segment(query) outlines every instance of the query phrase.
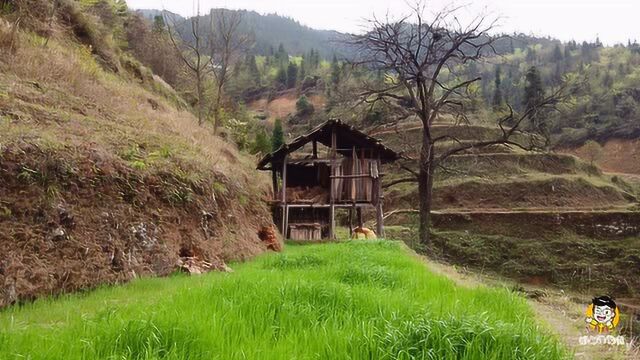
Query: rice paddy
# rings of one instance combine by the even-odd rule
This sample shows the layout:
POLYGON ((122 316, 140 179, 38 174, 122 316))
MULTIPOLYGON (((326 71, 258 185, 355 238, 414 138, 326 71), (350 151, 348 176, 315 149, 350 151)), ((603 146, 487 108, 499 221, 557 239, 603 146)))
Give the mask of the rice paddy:
POLYGON ((462 288, 446 278, 429 271, 420 260, 399 243, 387 241, 353 241, 340 243, 305 245, 288 245, 283 253, 268 253, 246 263, 232 264, 234 273, 212 273, 197 277, 175 276, 167 278, 140 279, 121 286, 108 287, 55 299, 44 299, 0 311, 0 359, 559 359, 571 356, 554 336, 541 327, 524 299, 504 289, 486 288, 462 288))

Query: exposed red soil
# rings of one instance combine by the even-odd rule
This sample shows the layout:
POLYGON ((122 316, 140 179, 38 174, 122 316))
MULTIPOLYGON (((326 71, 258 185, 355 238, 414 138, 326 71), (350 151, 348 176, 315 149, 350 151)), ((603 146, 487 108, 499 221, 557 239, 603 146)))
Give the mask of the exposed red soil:
MULTIPOLYGON (((256 112, 262 112, 267 116, 267 120, 271 123, 277 118, 285 120, 290 115, 295 114, 296 110, 296 103, 300 96, 294 89, 283 93, 272 101, 265 99, 256 100, 248 104, 248 108, 256 112)), ((325 107, 326 101, 326 97, 322 94, 309 94, 307 97, 310 103, 315 107, 316 111, 320 111, 325 107)))
MULTIPOLYGON (((640 139, 631 140, 623 139, 612 139, 602 144, 603 149, 602 155, 596 162, 602 169, 608 172, 636 174, 640 174, 640 139)), ((561 151, 573 154, 587 161, 590 161, 584 146, 572 149, 563 149, 561 151)))
POLYGON ((139 276, 166 275, 174 271, 180 257, 194 257, 212 264, 212 268, 223 269, 225 261, 244 259, 266 250, 267 246, 258 236, 258 229, 271 224, 269 211, 260 199, 250 198, 246 203, 238 204, 237 196, 249 197, 238 179, 233 181, 222 174, 212 171, 208 182, 192 182, 163 171, 138 171, 92 146, 46 151, 30 144, 10 145, 1 148, 0 157, 0 303, 0 307, 16 302, 30 300, 40 296, 87 289, 103 283, 120 283, 139 276), (214 191, 213 180, 224 185, 227 191, 214 191))
MULTIPOLYGON (((581 179, 573 180, 558 177, 549 179, 535 180, 523 182, 487 183, 471 181, 456 185, 442 186, 437 187, 434 192, 433 209, 459 209, 463 210, 476 209, 506 209, 529 208, 602 208, 624 206, 628 205, 635 199, 627 198, 625 194, 613 187, 597 187, 581 179)), ((391 189, 387 191, 386 204, 390 208, 413 208, 417 206, 416 192, 409 192, 401 195, 397 190, 391 189)))

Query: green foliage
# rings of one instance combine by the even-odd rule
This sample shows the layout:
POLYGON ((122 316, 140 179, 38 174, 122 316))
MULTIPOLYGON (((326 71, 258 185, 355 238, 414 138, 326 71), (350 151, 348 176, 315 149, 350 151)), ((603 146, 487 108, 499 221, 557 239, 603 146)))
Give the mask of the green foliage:
POLYGON ((279 149, 285 143, 284 136, 284 132, 281 119, 276 119, 274 125, 273 131, 272 134, 271 145, 272 151, 275 151, 279 149))
POLYGON ((495 86, 493 98, 492 103, 494 109, 499 109, 503 103, 501 84, 501 78, 500 67, 496 65, 495 77, 494 86, 495 86))
POLYGON ((270 140, 266 131, 263 128, 258 130, 256 134, 253 142, 251 148, 251 154, 259 154, 263 155, 268 153, 272 150, 270 140))
POLYGON ((341 79, 341 72, 340 65, 336 57, 335 54, 331 63, 331 82, 336 89, 337 87, 340 83, 341 79))
POLYGON ((264 262, 264 267, 268 269, 287 270, 294 269, 298 269, 318 267, 326 262, 324 260, 316 255, 311 254, 307 255, 302 255, 292 256, 284 254, 283 255, 272 257, 264 262))
POLYGON ((315 109, 313 105, 304 94, 297 100, 296 105, 296 115, 300 117, 306 117, 311 115, 314 113, 315 109))
POLYGON ((226 127, 230 131, 232 136, 233 140, 236 144, 240 150, 246 150, 249 145, 249 124, 235 118, 231 118, 224 122, 226 127))
POLYGON ((261 74, 258 68, 255 56, 253 55, 247 55, 246 59, 245 60, 245 64, 252 79, 256 85, 259 85, 261 81, 261 74))
POLYGON ((559 343, 536 323, 536 317, 523 298, 502 288, 458 287, 448 279, 430 272, 421 261, 396 243, 380 241, 353 242, 286 247, 284 254, 268 254, 248 263, 234 265, 234 273, 213 273, 197 277, 176 276, 165 279, 138 279, 127 285, 100 289, 84 295, 41 300, 0 313, 0 357, 79 359, 281 359, 285 358, 358 359, 562 359, 570 356, 559 343))
POLYGON ((288 78, 287 76, 287 72, 284 67, 280 67, 277 71, 277 73, 275 79, 276 84, 286 87, 287 85, 288 78))
POLYGON ((128 14, 126 4, 124 1, 117 0, 93 1, 82 3, 69 0, 64 0, 59 2, 58 7, 58 11, 62 16, 63 20, 70 25, 78 39, 84 44, 90 47, 91 51, 101 59, 101 63, 108 69, 117 73, 120 65, 116 54, 119 50, 117 45, 123 41, 124 33, 123 27, 128 14))
POLYGON ((157 33, 161 33, 165 31, 166 25, 164 19, 165 18, 161 15, 158 15, 154 17, 153 26, 153 31, 157 33))
POLYGON ((296 86, 298 73, 298 68, 296 64, 292 62, 290 62, 287 68, 286 79, 286 84, 288 88, 293 88, 296 86))
POLYGON ((281 66, 283 66, 289 62, 289 55, 285 49, 283 44, 281 43, 280 42, 278 49, 278 50, 274 57, 275 57, 276 62, 281 66))
POLYGON ((540 74, 537 67, 533 66, 529 68, 526 74, 525 81, 526 79, 524 90, 524 101, 523 105, 527 111, 536 107, 540 104, 544 96, 540 74))
POLYGON ((547 133, 547 120, 543 111, 539 107, 544 98, 544 91, 542 87, 542 83, 538 69, 533 65, 527 72, 525 80, 524 95, 524 103, 525 111, 532 111, 529 117, 531 128, 545 134, 547 133))
POLYGON ((603 149, 601 145, 597 142, 592 140, 589 140, 584 143, 583 150, 585 153, 587 158, 592 166, 598 161, 601 157, 603 153, 603 149))
POLYGON ((495 113, 488 116, 497 117, 504 108, 496 107, 496 67, 500 68, 500 90, 504 103, 511 105, 518 112, 523 112, 548 88, 550 92, 567 80, 581 85, 572 89, 573 97, 567 102, 559 106, 561 112, 550 112, 543 114, 536 114, 528 125, 541 131, 546 131, 555 136, 556 142, 563 142, 567 145, 578 145, 590 138, 606 139, 612 137, 634 137, 640 130, 639 114, 640 97, 635 90, 640 84, 640 53, 635 51, 637 44, 630 42, 625 46, 604 47, 599 41, 578 43, 572 41, 565 43, 556 40, 517 35, 514 39, 499 39, 495 45, 501 57, 490 58, 485 62, 467 64, 467 78, 480 77, 478 94, 484 99, 484 103, 475 103, 473 109, 481 117, 484 110, 493 108, 495 113), (531 78, 531 67, 536 67, 535 79, 531 78))

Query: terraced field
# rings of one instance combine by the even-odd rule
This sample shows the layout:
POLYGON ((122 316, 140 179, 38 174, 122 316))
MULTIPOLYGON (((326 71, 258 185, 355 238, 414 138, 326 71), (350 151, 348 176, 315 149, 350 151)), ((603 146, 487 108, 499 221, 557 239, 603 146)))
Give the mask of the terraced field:
MULTIPOLYGON (((452 156, 436 174, 433 199, 435 234, 432 248, 422 250, 456 264, 495 272, 526 282, 560 285, 588 292, 604 291, 621 296, 634 296, 640 292, 640 283, 626 279, 640 279, 640 208, 638 186, 635 177, 622 174, 609 174, 573 155, 554 153, 529 152, 502 146, 452 156)), ((385 220, 390 226, 387 236, 404 239, 413 246, 421 247, 415 241, 417 230, 415 215, 403 210, 418 208, 417 185, 403 182, 386 190, 385 210, 390 216, 385 220)), ((388 129, 378 132, 383 141, 410 154, 416 154, 420 143, 420 129, 406 124, 397 131, 388 129)), ((464 143, 497 136, 499 129, 479 126, 455 127, 440 123, 434 128, 437 133, 451 132, 464 143)), ((389 167, 385 181, 390 182, 408 176, 400 170, 389 167)))
POLYGON ((525 299, 504 289, 482 287, 468 288, 458 286, 444 276, 431 273, 417 256, 399 243, 384 241, 297 246, 289 245, 283 254, 267 254, 247 263, 233 264, 235 273, 212 273, 204 276, 138 280, 124 286, 100 289, 87 294, 69 295, 59 299, 41 299, 32 304, 0 311, 0 359, 340 359, 563 359, 571 355, 540 324, 525 299))

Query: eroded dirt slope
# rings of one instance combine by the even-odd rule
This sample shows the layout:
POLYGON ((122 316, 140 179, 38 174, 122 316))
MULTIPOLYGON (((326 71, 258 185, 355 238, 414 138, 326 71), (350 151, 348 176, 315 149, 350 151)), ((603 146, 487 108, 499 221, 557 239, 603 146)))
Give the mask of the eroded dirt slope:
MULTIPOLYGON (((0 22, 0 36, 13 36, 13 42, 0 44, 0 307, 41 296, 90 288, 102 284, 126 281, 138 276, 165 275, 175 270, 179 258, 195 258, 222 270, 226 261, 247 258, 268 249, 257 234, 263 227, 271 225, 270 213, 263 200, 269 188, 267 179, 254 171, 254 159, 239 153, 234 146, 214 135, 210 126, 197 126, 197 121, 174 92, 128 55, 106 44, 86 44, 72 32, 73 28, 56 17, 46 40, 28 27, 13 29, 15 22, 0 22), (111 52, 109 65, 101 52, 111 52)), ((58 9, 61 20, 72 8, 77 20, 81 13, 76 2, 65 2, 66 6, 58 9)), ((86 15, 83 26, 104 27, 97 17, 86 15)))

